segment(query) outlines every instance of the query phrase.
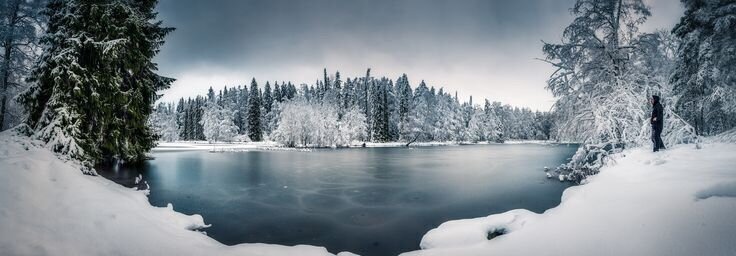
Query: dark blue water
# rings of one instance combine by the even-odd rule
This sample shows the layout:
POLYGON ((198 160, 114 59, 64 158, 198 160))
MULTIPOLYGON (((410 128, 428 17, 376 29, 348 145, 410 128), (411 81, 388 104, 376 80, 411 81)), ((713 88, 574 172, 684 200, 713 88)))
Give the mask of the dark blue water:
POLYGON ((201 214, 212 227, 205 229, 208 235, 225 244, 252 243, 269 243, 287 245, 306 244, 326 247, 331 252, 349 251, 363 255, 393 255, 418 248, 422 235, 447 220, 478 217, 518 208, 541 212, 559 204, 561 193, 569 184, 547 179, 543 171, 544 166, 554 167, 566 161, 576 150, 576 145, 488 145, 400 148, 325 149, 308 152, 271 152, 210 153, 205 151, 159 152, 152 154, 156 158, 140 166, 101 170, 102 175, 126 185, 140 172, 151 187, 150 203, 157 206, 174 205, 175 210, 189 214, 201 214))

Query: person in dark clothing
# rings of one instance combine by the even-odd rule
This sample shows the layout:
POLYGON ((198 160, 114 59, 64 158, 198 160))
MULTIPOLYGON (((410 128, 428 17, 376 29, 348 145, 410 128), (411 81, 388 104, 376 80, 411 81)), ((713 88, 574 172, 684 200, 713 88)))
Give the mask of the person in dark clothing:
POLYGON ((652 96, 651 103, 653 107, 652 114, 650 120, 653 129, 652 134, 652 140, 654 145, 653 150, 655 153, 661 149, 665 149, 664 143, 661 138, 661 134, 663 129, 663 106, 661 105, 659 96, 652 96))

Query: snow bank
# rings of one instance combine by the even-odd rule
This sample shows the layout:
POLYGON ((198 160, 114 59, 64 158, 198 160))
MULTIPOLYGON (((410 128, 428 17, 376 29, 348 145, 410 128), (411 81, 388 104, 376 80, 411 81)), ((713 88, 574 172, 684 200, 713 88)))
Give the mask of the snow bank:
POLYGON ((507 144, 537 144, 542 145, 555 144, 559 144, 558 142, 549 140, 507 140, 502 143, 507 144))
MULTIPOLYGON (((177 141, 175 142, 160 142, 151 150, 155 152, 174 151, 189 151, 194 150, 216 152, 234 152, 257 151, 310 151, 309 148, 290 148, 273 141, 251 142, 213 143, 205 141, 177 141)), ((510 140, 503 143, 486 142, 446 141, 412 142, 409 147, 455 146, 460 145, 504 144, 539 144, 543 145, 554 144, 560 144, 560 142, 540 140, 510 140)), ((352 148, 366 147, 406 147, 406 142, 366 142, 354 141, 348 145, 352 148)))
POLYGON ((176 142, 159 142, 158 145, 151 150, 160 152, 165 151, 189 151, 193 150, 200 151, 227 152, 257 150, 266 150, 275 148, 279 148, 276 142, 243 142, 221 143, 211 143, 204 141, 178 141, 176 142))
POLYGON ((714 136, 704 139, 708 142, 721 142, 736 143, 736 128, 735 128, 714 136))
MULTIPOLYGON (((479 142, 461 141, 441 141, 419 142, 414 142, 410 144, 410 147, 444 146, 471 145, 501 144, 537 144, 541 145, 558 144, 565 144, 560 142, 545 140, 507 140, 502 143, 490 142, 483 141, 479 142)), ((406 142, 365 142, 366 147, 406 147, 406 142)), ((350 147, 359 147, 363 145, 360 143, 353 143, 350 147)))
POLYGON ((519 230, 534 213, 523 209, 517 209, 503 213, 481 218, 449 221, 444 223, 438 228, 429 231, 424 237, 420 244, 420 248, 424 249, 448 247, 455 247, 475 244, 488 241, 489 234, 495 233, 505 234, 519 230))
POLYGON ((101 177, 84 175, 72 164, 60 161, 53 153, 26 138, 13 136, 7 131, 0 134, 0 205, 0 254, 5 255, 302 255, 331 255, 325 248, 305 245, 287 246, 260 244, 245 244, 226 246, 195 230, 207 227, 201 215, 187 215, 175 212, 173 207, 152 207, 143 192, 126 188, 101 177))
POLYGON ((563 193, 561 205, 540 214, 536 214, 523 210, 516 210, 481 218, 449 221, 428 232, 421 241, 421 250, 403 254, 408 256, 425 255, 736 255, 736 149, 736 144, 704 144, 703 149, 698 150, 692 145, 679 145, 663 152, 654 153, 642 148, 625 151, 614 165, 602 168, 599 174, 590 178, 588 184, 569 188, 563 193), (489 234, 495 230, 504 230, 504 234, 489 240, 489 234))
MULTIPOLYGON (((450 141, 446 142, 433 141, 431 142, 414 142, 409 145, 409 147, 419 147, 440 146, 444 146, 459 145, 459 142, 454 142, 450 141)), ((365 147, 406 147, 407 142, 365 142, 365 147)), ((351 144, 351 147, 362 147, 362 142, 360 143, 355 143, 351 144)))

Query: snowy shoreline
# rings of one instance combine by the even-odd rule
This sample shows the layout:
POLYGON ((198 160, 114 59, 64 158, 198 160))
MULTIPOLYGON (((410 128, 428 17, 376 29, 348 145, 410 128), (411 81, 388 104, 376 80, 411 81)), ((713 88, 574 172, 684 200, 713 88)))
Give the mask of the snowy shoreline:
POLYGON ((561 204, 538 215, 523 208, 485 217, 449 221, 426 233, 422 239, 419 250, 402 254, 408 256, 453 255, 728 255, 736 255, 736 218, 732 217, 736 210, 736 173, 733 168, 736 163, 736 144, 710 143, 704 145, 703 149, 695 149, 695 145, 677 145, 663 152, 653 153, 647 148, 637 148, 628 150, 619 155, 614 165, 605 167, 585 184, 568 188, 563 192, 561 204), (503 234, 489 240, 492 233, 503 234))
MULTIPOLYGON (((255 142, 250 142, 210 143, 206 141, 177 141, 175 142, 159 142, 157 146, 150 151, 155 152, 188 151, 234 152, 253 151, 259 150, 280 151, 309 151, 313 149, 346 148, 364 148, 402 147, 406 147, 406 142, 356 142, 344 147, 285 147, 273 141, 255 142)), ((510 145, 519 144, 539 144, 543 145, 556 144, 576 144, 572 142, 563 142, 539 140, 510 140, 502 143, 484 142, 457 142, 453 141, 447 142, 436 141, 426 142, 417 142, 411 143, 408 147, 423 147, 446 146, 473 145, 481 145, 496 144, 501 145, 506 144, 510 145)))
MULTIPOLYGON (((201 215, 187 215, 175 211, 176 206, 156 207, 150 204, 145 192, 130 189, 99 176, 84 175, 75 164, 59 160, 55 154, 27 138, 11 135, 11 131, 0 132, 0 186, 0 237, 0 254, 5 255, 261 255, 295 255, 318 256, 334 255, 323 247, 307 245, 287 246, 255 243, 227 246, 196 230, 207 227, 201 215)), ((336 255, 346 256, 355 254, 343 252, 336 255)))
MULTIPOLYGON (((692 145, 679 145, 656 155, 641 147, 624 152, 615 165, 606 167, 586 184, 569 188, 563 193, 561 204, 540 214, 521 209, 479 218, 449 221, 426 233, 420 245, 422 250, 407 252, 402 255, 710 255, 736 255, 736 220, 732 216, 736 209, 736 174, 732 167, 736 162, 736 144, 710 143, 698 150, 692 145), (490 240, 489 233, 503 234, 490 240)), ((207 226, 201 215, 186 215, 175 211, 175 206, 161 207, 152 206, 144 192, 126 188, 100 176, 83 175, 74 164, 60 160, 51 152, 25 137, 12 136, 8 131, 0 134, 0 170, 0 201, 4 206, 0 211, 0 251, 13 255, 44 254, 69 255, 161 255, 333 255, 323 247, 307 245, 289 246, 265 244, 244 244, 226 246, 198 231, 207 226)), ((354 255, 346 251, 337 255, 354 255)))

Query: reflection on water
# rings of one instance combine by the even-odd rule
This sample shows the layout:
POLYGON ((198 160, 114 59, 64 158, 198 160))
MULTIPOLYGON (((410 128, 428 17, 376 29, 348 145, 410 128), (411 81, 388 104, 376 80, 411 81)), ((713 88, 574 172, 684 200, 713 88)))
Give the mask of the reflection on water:
POLYGON ((208 235, 227 245, 242 243, 271 243, 287 245, 306 244, 324 246, 331 252, 349 251, 363 255, 392 255, 417 249, 423 234, 447 220, 477 217, 519 208, 540 212, 557 205, 567 184, 546 179, 542 171, 544 166, 554 167, 562 163, 574 153, 576 145, 477 145, 443 147, 334 149, 317 150, 310 152, 264 152, 212 153, 200 151, 154 153, 154 159, 141 166, 102 170, 101 174, 124 185, 130 185, 140 172, 151 187, 150 202, 159 207, 173 202, 175 210, 189 214, 199 213, 211 227, 206 229, 208 235))

